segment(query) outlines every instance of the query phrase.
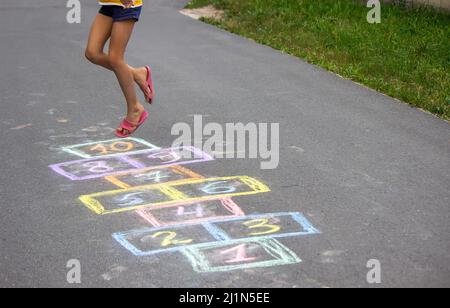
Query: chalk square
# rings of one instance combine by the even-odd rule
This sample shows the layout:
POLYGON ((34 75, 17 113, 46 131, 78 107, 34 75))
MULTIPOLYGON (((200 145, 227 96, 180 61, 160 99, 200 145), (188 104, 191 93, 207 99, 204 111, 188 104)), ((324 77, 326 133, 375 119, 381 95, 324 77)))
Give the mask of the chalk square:
POLYGON ((58 174, 71 180, 76 181, 86 180, 103 177, 106 175, 113 174, 119 171, 123 171, 137 169, 137 166, 125 156, 111 156, 107 157, 99 157, 67 162, 58 164, 50 165, 49 167, 58 174))
POLYGON ((189 180, 174 184, 171 186, 176 190, 186 199, 202 200, 230 197, 243 196, 256 194, 270 192, 270 188, 261 182, 253 178, 246 176, 233 176, 229 177, 200 179, 195 181, 189 180))
POLYGON ((211 230, 216 230, 220 234, 224 234, 231 239, 240 239, 254 237, 279 238, 295 236, 302 236, 318 234, 321 233, 300 213, 296 212, 288 213, 290 212, 280 213, 276 213, 258 214, 228 219, 221 221, 211 222, 212 227, 211 230))
POLYGON ((155 185, 147 187, 139 187, 127 190, 118 190, 101 193, 97 193, 89 195, 80 196, 79 199, 85 206, 97 214, 102 215, 118 213, 136 210, 145 207, 172 204, 174 203, 173 194, 168 187, 161 185, 155 185))
POLYGON ((170 166, 172 167, 153 168, 141 169, 116 175, 104 177, 107 180, 118 187, 125 189, 139 186, 143 186, 157 184, 171 184, 190 179, 200 179, 204 177, 181 166, 170 166))
POLYGON ((121 139, 117 138, 115 139, 92 142, 68 146, 62 148, 62 151, 83 158, 89 158, 106 156, 121 155, 149 150, 155 150, 160 148, 142 139, 129 137, 121 139))
POLYGON ((237 240, 199 245, 183 248, 181 251, 191 263, 194 271, 201 273, 223 272, 237 270, 269 267, 302 263, 302 260, 292 251, 275 239, 260 239, 253 239, 237 240))
POLYGON ((240 207, 229 198, 224 198, 220 199, 216 199, 190 202, 181 202, 174 205, 146 208, 138 210, 136 212, 154 227, 163 226, 168 226, 182 224, 193 224, 208 221, 213 221, 242 216, 246 215, 245 214, 240 207))
POLYGON ((181 247, 213 242, 217 241, 203 226, 197 224, 198 225, 188 225, 157 228, 151 228, 113 234, 113 238, 125 248, 135 255, 138 256, 149 256, 161 253, 166 253, 178 251, 181 247))

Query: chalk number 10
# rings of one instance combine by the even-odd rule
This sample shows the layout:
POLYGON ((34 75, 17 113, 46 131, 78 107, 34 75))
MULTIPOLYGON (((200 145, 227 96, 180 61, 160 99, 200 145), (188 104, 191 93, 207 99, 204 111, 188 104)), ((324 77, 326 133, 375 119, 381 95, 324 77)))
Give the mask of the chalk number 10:
POLYGON ((103 155, 106 155, 112 152, 127 152, 133 149, 134 145, 132 143, 128 142, 123 142, 119 141, 112 144, 108 146, 105 146, 101 144, 98 144, 90 148, 90 151, 93 151, 98 152, 103 155))

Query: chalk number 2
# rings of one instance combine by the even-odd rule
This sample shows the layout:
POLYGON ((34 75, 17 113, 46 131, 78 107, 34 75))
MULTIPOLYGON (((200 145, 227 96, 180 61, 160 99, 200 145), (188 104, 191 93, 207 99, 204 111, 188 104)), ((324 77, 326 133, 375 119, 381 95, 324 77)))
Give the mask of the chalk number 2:
POLYGON ((164 231, 162 232, 158 232, 153 235, 152 238, 164 237, 163 241, 161 242, 161 246, 163 247, 167 247, 173 245, 191 244, 193 241, 192 239, 176 239, 177 235, 177 233, 176 232, 168 231, 164 231))

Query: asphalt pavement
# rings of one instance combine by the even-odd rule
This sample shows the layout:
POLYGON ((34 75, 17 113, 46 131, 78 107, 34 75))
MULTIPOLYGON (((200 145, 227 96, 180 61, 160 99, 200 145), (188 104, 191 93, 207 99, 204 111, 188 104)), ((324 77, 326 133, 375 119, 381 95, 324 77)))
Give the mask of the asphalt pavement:
POLYGON ((115 138, 113 132, 125 112, 123 100, 113 74, 91 65, 84 59, 84 49, 90 24, 98 9, 96 1, 82 1, 82 24, 67 24, 65 0, 2 0, 0 4, 0 129, 0 196, 0 287, 70 287, 66 279, 68 261, 75 258, 81 262, 83 287, 407 287, 450 287, 450 127, 449 123, 293 57, 179 14, 185 0, 146 0, 142 16, 128 49, 127 58, 131 65, 149 65, 153 67, 158 94, 148 122, 135 136, 163 148, 169 148, 176 137, 171 135, 172 126, 179 122, 193 123, 194 115, 203 115, 205 123, 280 123, 280 164, 275 170, 261 170, 259 159, 222 159, 185 166, 206 177, 251 176, 270 187, 272 192, 232 198, 248 214, 300 212, 321 234, 278 238, 278 242, 301 259, 301 263, 221 271, 196 272, 187 257, 178 252, 137 257, 113 240, 113 233, 148 227, 148 223, 131 212, 109 215, 97 215, 85 207, 77 198, 81 195, 116 189, 103 179, 72 181, 53 172, 48 166, 78 159, 60 147, 115 138), (367 261, 376 258, 381 264, 381 285, 369 285, 366 280, 367 261))

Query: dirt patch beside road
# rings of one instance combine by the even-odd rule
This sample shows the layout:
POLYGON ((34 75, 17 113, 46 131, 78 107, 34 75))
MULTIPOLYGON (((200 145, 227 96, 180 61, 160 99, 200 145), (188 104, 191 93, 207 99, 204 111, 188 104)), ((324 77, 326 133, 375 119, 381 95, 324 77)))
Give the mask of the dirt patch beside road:
POLYGON ((224 12, 215 8, 214 6, 210 5, 202 8, 190 9, 185 9, 181 10, 181 13, 185 15, 198 20, 202 18, 209 18, 217 20, 222 20, 224 16, 224 12))

